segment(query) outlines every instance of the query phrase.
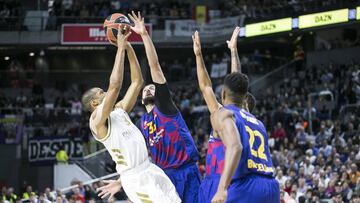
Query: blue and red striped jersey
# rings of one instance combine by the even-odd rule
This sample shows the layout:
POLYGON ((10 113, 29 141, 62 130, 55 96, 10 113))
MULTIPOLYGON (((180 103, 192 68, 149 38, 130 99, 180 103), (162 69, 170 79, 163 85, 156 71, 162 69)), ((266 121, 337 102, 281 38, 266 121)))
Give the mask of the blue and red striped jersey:
POLYGON ((152 159, 154 163, 163 169, 174 168, 178 168, 185 164, 192 162, 196 162, 198 159, 198 152, 195 144, 192 138, 189 130, 179 110, 175 115, 168 116, 161 113, 155 105, 152 111, 143 115, 141 119, 141 129, 147 143, 150 153, 152 159))
POLYGON ((216 174, 219 175, 222 173, 224 166, 225 148, 223 143, 220 139, 213 136, 213 132, 212 132, 209 139, 208 144, 208 148, 206 158, 206 175, 208 176, 216 174))

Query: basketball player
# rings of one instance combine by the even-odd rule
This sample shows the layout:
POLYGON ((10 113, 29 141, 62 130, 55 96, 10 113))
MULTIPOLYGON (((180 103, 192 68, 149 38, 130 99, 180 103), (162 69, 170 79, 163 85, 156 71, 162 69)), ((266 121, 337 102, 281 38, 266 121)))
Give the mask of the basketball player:
POLYGON ((273 177, 273 167, 267 141, 268 139, 264 125, 255 116, 240 108, 245 101, 248 90, 248 80, 247 76, 239 72, 234 72, 226 76, 224 80, 224 86, 221 95, 223 106, 217 101, 213 91, 211 81, 206 70, 201 51, 199 32, 196 31, 193 36, 194 50, 196 57, 198 81, 200 88, 211 114, 213 128, 213 132, 209 140, 209 145, 206 163, 206 177, 199 190, 199 202, 213 202, 218 203, 223 202, 246 203, 280 203, 280 195, 278 182, 273 177), (231 122, 235 122, 238 133, 224 133, 224 123, 219 127, 215 121, 222 122, 217 113, 222 113, 222 117, 227 118, 226 124, 230 125, 231 122), (234 135, 239 136, 236 140, 234 135), (239 148, 242 150, 238 153, 239 148), (231 116, 233 120, 229 119, 231 116))
POLYGON ((181 202, 171 181, 161 169, 149 161, 146 145, 142 135, 138 128, 132 123, 128 115, 135 104, 138 95, 142 87, 143 83, 140 67, 133 49, 127 41, 127 39, 131 33, 126 34, 125 36, 118 32, 117 43, 118 47, 114 66, 111 74, 107 93, 99 88, 93 88, 84 93, 82 98, 82 102, 85 108, 91 112, 89 122, 90 128, 96 140, 104 144, 116 165, 116 169, 120 176, 119 180, 107 182, 109 184, 99 189, 101 198, 109 197, 110 200, 115 193, 119 191, 122 185, 126 194, 131 201, 135 203, 148 202, 160 203, 171 202, 181 202), (131 84, 122 100, 116 103, 117 98, 122 85, 124 68, 124 60, 125 50, 127 51, 131 72, 131 84))
POLYGON ((146 140, 153 162, 161 168, 162 168, 174 184, 183 203, 193 203, 197 201, 198 189, 200 182, 200 173, 196 164, 198 157, 198 152, 195 145, 188 128, 181 114, 173 102, 165 77, 161 69, 156 51, 152 41, 144 26, 144 21, 139 12, 137 16, 133 11, 128 17, 134 22, 134 27, 130 28, 141 36, 144 44, 147 57, 150 68, 151 76, 154 83, 145 86, 142 92, 142 102, 145 106, 147 112, 141 117, 139 126, 146 140))

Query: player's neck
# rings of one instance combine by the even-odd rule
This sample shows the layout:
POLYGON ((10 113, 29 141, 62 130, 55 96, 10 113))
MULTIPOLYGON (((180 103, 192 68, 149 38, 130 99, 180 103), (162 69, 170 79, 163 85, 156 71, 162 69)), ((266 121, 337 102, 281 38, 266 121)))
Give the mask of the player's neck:
POLYGON ((152 111, 155 106, 154 104, 148 104, 145 106, 147 113, 148 113, 152 111))
POLYGON ((225 100, 224 105, 233 105, 239 108, 242 108, 242 105, 237 104, 236 102, 230 101, 226 101, 225 100))

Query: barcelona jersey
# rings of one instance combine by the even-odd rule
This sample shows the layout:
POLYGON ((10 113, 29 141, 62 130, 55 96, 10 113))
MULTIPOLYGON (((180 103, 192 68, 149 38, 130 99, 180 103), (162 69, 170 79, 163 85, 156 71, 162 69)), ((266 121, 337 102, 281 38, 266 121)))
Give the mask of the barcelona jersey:
POLYGON ((209 139, 208 144, 208 148, 206 158, 206 176, 208 176, 216 174, 221 175, 224 167, 225 150, 223 142, 218 138, 214 137, 213 134, 215 132, 212 132, 209 139))
POLYGON ((256 174, 268 176, 272 177, 274 172, 272 161, 268 145, 268 138, 264 124, 254 116, 248 112, 239 108, 234 105, 226 105, 225 108, 229 110, 234 114, 236 125, 239 131, 241 141, 243 148, 240 161, 233 178, 242 178, 250 174, 256 174))
POLYGON ((169 116, 161 113, 155 105, 152 111, 143 115, 141 119, 141 129, 147 143, 153 162, 163 169, 179 168, 185 164, 194 163, 198 160, 198 152, 189 130, 180 112, 178 112, 174 115, 169 116))

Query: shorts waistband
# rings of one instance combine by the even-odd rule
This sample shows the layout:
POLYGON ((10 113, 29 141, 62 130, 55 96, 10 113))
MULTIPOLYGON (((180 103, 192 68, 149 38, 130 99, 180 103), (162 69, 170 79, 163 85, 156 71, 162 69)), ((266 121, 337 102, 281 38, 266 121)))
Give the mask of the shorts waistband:
POLYGON ((248 174, 245 176, 233 179, 231 182, 238 181, 243 181, 249 178, 256 179, 274 179, 274 177, 266 175, 261 174, 257 174, 251 173, 252 174, 248 174))
POLYGON ((138 165, 132 168, 126 170, 121 173, 120 175, 124 175, 126 176, 131 175, 138 174, 143 171, 147 169, 150 165, 152 163, 148 160, 150 159, 146 159, 145 161, 138 165))

